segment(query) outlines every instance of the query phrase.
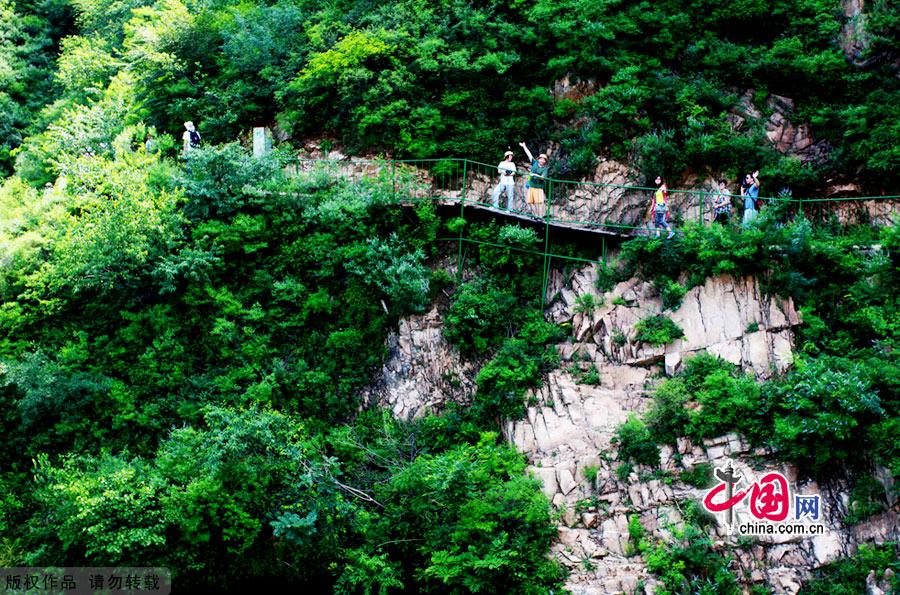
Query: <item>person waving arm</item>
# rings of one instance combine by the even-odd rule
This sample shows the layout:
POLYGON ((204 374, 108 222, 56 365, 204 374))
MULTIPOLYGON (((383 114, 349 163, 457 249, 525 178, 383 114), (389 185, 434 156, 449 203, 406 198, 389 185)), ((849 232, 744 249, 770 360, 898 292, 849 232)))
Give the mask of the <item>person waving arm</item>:
POLYGON ((534 163, 534 158, 532 154, 528 148, 525 142, 524 141, 519 143, 519 146, 522 147, 530 163, 534 163))

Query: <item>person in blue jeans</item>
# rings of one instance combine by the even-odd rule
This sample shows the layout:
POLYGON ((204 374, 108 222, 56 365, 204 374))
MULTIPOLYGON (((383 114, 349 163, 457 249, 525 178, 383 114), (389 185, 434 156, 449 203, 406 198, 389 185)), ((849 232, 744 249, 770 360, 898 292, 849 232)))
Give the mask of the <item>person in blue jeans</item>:
POLYGON ((759 195, 760 182, 759 181, 759 171, 757 170, 751 174, 747 174, 741 188, 741 194, 743 198, 744 205, 743 220, 743 225, 746 226, 757 216, 757 202, 759 195))
POLYGON ((655 183, 657 187, 651 203, 651 213, 653 218, 654 224, 657 229, 657 237, 660 237, 660 230, 664 229, 668 230, 667 239, 672 239, 675 234, 667 220, 669 211, 668 204, 668 199, 669 195, 667 185, 661 176, 656 176, 655 183))

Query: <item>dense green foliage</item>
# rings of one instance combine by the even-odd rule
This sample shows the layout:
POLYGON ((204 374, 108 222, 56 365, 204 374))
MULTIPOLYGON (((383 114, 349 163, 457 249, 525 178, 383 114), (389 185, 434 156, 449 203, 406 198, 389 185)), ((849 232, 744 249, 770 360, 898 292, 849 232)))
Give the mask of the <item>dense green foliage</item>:
MULTIPOLYGON (((392 317, 422 306, 428 290, 422 252, 408 249, 397 238, 378 239, 399 224, 397 212, 377 206, 384 197, 378 187, 352 188, 320 180, 305 182, 315 198, 245 193, 246 188, 284 183, 275 166, 253 161, 232 145, 202 151, 192 160, 194 175, 183 183, 184 191, 170 189, 179 176, 164 163, 152 161, 143 169, 138 163, 85 159, 80 177, 70 176, 65 192, 48 192, 40 202, 36 193, 11 185, 8 190, 22 193, 24 212, 43 209, 12 241, 22 265, 4 279, 3 301, 8 305, 6 347, 14 358, 7 375, 18 389, 26 422, 49 408, 61 416, 87 398, 101 411, 100 392, 113 395, 115 416, 129 410, 129 423, 141 429, 151 441, 165 426, 170 413, 191 420, 205 403, 238 404, 251 400, 270 404, 297 403, 296 411, 325 420, 341 419, 355 408, 354 392, 368 380, 368 369, 381 358, 382 336, 392 317), (57 389, 51 391, 65 406, 55 406, 44 393, 49 383, 68 387, 69 399, 57 389), (34 351, 27 345, 30 333, 44 348, 34 351), (90 361, 91 372, 68 372, 90 361)), ((126 422, 113 417, 94 429, 101 437, 126 422)))
MULTIPOLYGON (((680 298, 684 291, 672 287, 674 278, 684 276, 692 286, 718 274, 755 274, 774 295, 791 296, 801 307, 805 324, 799 330, 800 351, 791 370, 762 384, 730 363, 704 352, 686 361, 681 372, 656 386, 653 403, 643 421, 633 417, 618 429, 620 458, 657 466, 659 443, 672 443, 682 435, 698 441, 738 430, 753 443, 774 449, 778 457, 799 463, 804 472, 821 476, 848 474, 853 486, 847 524, 863 520, 885 508, 885 487, 870 475, 873 460, 889 468, 895 477, 900 477, 900 444, 897 433, 900 410, 897 309, 900 284, 900 245, 896 228, 843 230, 826 225, 813 228, 805 218, 785 222, 785 213, 773 208, 753 226, 740 232, 717 226, 706 229, 689 224, 676 242, 644 237, 625 243, 618 265, 605 271, 604 278, 614 281, 636 273, 653 282, 666 301, 667 290, 680 298), (858 246, 880 242, 880 250, 861 250, 858 246)), ((664 582, 661 592, 740 592, 725 560, 713 552, 704 532, 688 523, 674 543, 642 546, 648 568, 664 582)), ((856 559, 836 563, 803 590, 809 593, 859 593, 870 570, 884 571, 897 558, 892 546, 875 550, 864 545, 856 559)), ((710 467, 698 467, 681 474, 681 480, 702 488, 710 480, 710 467)), ((747 333, 759 330, 759 323, 748 325, 747 333)))
POLYGON ((323 455, 321 441, 310 436, 299 421, 271 411, 209 409, 202 429, 185 428, 172 431, 152 460, 107 454, 69 458, 55 468, 42 456, 36 472, 38 487, 34 497, 43 513, 25 536, 38 547, 27 560, 37 562, 82 557, 97 564, 162 564, 174 567, 181 585, 194 583, 238 587, 242 580, 275 572, 295 584, 326 584, 334 581, 338 592, 387 588, 423 592, 506 590, 537 592, 560 579, 559 569, 543 555, 555 531, 549 523, 548 503, 524 471, 524 461, 510 446, 496 446, 496 436, 486 434, 479 443, 403 460, 420 431, 372 416, 334 430, 326 438, 342 461, 323 455))
POLYGON ((874 371, 851 359, 829 356, 800 359, 788 374, 760 385, 749 374, 738 374, 734 365, 704 353, 688 361, 679 375, 662 383, 655 391, 653 405, 645 417, 655 442, 673 443, 677 436, 687 436, 697 440, 718 436, 734 430, 739 431, 756 443, 775 447, 783 457, 803 464, 808 470, 818 473, 835 471, 844 465, 864 465, 872 454, 882 463, 893 469, 897 467, 895 437, 883 435, 896 417, 896 393, 883 397, 875 386, 874 371))
POLYGON ((699 488, 705 488, 710 486, 713 481, 713 468, 711 464, 707 463, 698 463, 691 468, 680 473, 679 480, 689 485, 699 488))
MULTIPOLYGON (((766 398, 775 415, 775 442, 790 459, 807 462, 817 469, 824 469, 830 464, 851 460, 859 449, 861 436, 871 441, 869 430, 886 417, 881 398, 871 376, 873 370, 856 361, 830 356, 821 356, 809 362, 799 362, 796 368, 781 382, 777 382, 767 387, 766 398)), ((897 411, 896 393, 893 398, 885 402, 893 412, 897 411)))
POLYGON ((677 436, 686 435, 697 440, 719 436, 737 427, 752 437, 762 438, 764 430, 756 419, 762 406, 760 387, 749 374, 738 374, 734 365, 707 354, 702 354, 688 360, 679 375, 662 383, 655 392, 653 406, 647 414, 647 421, 657 439, 663 442, 673 442, 677 436), (692 408, 685 407, 691 400, 700 407, 692 408))
POLYGON ((41 109, 54 98, 55 79, 61 76, 55 64, 61 36, 69 34, 72 23, 73 5, 66 0, 26 0, 18 2, 4 0, 0 5, 0 63, 3 67, 0 76, 0 172, 5 178, 12 170, 12 153, 30 132, 37 131, 52 121, 48 114, 41 114, 41 109))
POLYGON ((435 250, 435 212, 427 204, 407 213, 387 203, 391 186, 375 181, 352 184, 318 173, 287 179, 277 159, 256 159, 234 144, 196 149, 183 169, 140 148, 141 132, 126 128, 117 135, 115 155, 82 155, 64 180, 40 192, 14 177, 0 189, 4 270, 0 280, 0 399, 4 405, 0 518, 3 563, 171 566, 180 587, 216 585, 238 590, 256 578, 277 576, 294 585, 319 586, 345 592, 545 591, 560 581, 561 570, 544 556, 554 534, 548 502, 514 450, 478 430, 495 424, 555 360, 546 347, 557 329, 530 318, 500 350, 501 363, 485 368, 480 415, 426 419, 417 424, 400 423, 373 410, 359 414, 359 394, 385 355, 385 337, 400 316, 420 311, 431 299, 425 253, 435 250), (517 349, 534 355, 528 373, 509 377, 502 367, 523 365, 517 349))
POLYGON ((801 350, 794 368, 784 376, 758 386, 751 377, 737 374, 733 365, 704 355, 688 361, 681 375, 662 383, 655 392, 655 403, 646 418, 657 440, 670 443, 678 434, 705 439, 737 429, 756 442, 767 444, 814 472, 838 469, 837 462, 864 465, 871 456, 897 473, 900 468, 900 448, 895 431, 900 407, 900 368, 896 348, 898 341, 897 311, 900 270, 897 228, 859 229, 852 234, 839 235, 829 226, 813 228, 804 218, 784 225, 778 212, 763 216, 758 226, 738 232, 717 226, 706 229, 688 225, 681 240, 664 242, 655 238, 638 238, 625 244, 617 274, 624 276, 637 273, 657 283, 667 283, 673 275, 685 274, 691 284, 701 283, 706 277, 721 274, 758 274, 772 294, 793 297, 802 310, 805 324, 800 329, 799 343, 801 350), (860 250, 858 246, 880 241, 880 251, 860 250))
POLYGON ((639 321, 635 326, 635 340, 639 342, 646 343, 653 346, 659 346, 668 344, 684 337, 683 330, 675 323, 670 319, 661 315, 655 315, 639 321))
MULTIPOLYGON (((771 189, 790 184, 798 193, 847 178, 877 192, 898 183, 898 9, 888 1, 865 3, 865 49, 848 61, 838 44, 844 19, 831 0, 749 0, 736 7, 700 0, 627 4, 578 0, 520 2, 317 2, 310 0, 0 0, 0 371, 0 563, 20 564, 157 564, 173 567, 180 589, 216 585, 244 591, 260 577, 280 577, 294 586, 348 593, 546 592, 559 589, 561 569, 544 557, 554 533, 547 503, 518 455, 491 433, 500 418, 522 415, 524 394, 557 364, 558 329, 537 315, 544 265, 533 229, 455 220, 469 238, 497 245, 466 244, 459 285, 439 266, 438 215, 428 203, 409 211, 387 204, 389 186, 371 181, 350 184, 319 172, 293 179, 282 166, 311 135, 350 149, 408 157, 465 156, 494 162, 501 150, 523 138, 542 151, 554 142, 554 173, 571 176, 591 171, 599 154, 630 161, 646 174, 737 173, 753 164, 771 189), (400 316, 419 312, 447 293, 447 337, 480 367, 473 405, 407 424, 360 407, 360 392, 385 356, 385 337, 400 316), (808 122, 822 149, 810 164, 778 153, 764 136, 774 94, 794 98, 793 122, 808 122), (275 127, 284 155, 253 159, 235 142, 257 124, 275 127), (198 123, 205 147, 173 161, 185 119, 198 123)), ((735 428, 818 471, 838 460, 872 457, 900 476, 898 333, 900 234, 893 228, 849 238, 775 209, 744 233, 687 226, 678 241, 643 239, 625 244, 622 270, 603 267, 597 284, 608 290, 619 276, 638 272, 654 282, 667 308, 677 308, 688 287, 718 273, 759 273, 771 291, 794 297, 805 309, 800 362, 791 374, 760 387, 720 362, 700 357, 660 389, 647 423, 631 419, 619 434, 623 458, 653 465, 657 442, 685 432, 698 439, 735 428), (878 241, 883 250, 864 254, 850 246, 878 241)), ((643 551, 668 588, 733 588, 707 544, 681 534, 678 547, 643 551)), ((639 340, 662 345, 681 335, 666 318, 639 327, 639 340)), ((858 515, 874 508, 860 488, 858 515)))
POLYGON ((457 345, 462 353, 469 355, 483 355, 499 346, 510 331, 509 327, 513 321, 521 316, 516 299, 510 292, 493 287, 482 281, 473 281, 460 286, 447 315, 445 335, 449 341, 457 345))
POLYGON ((732 563, 729 557, 716 551, 704 525, 709 523, 710 518, 705 518, 697 503, 690 501, 684 509, 684 522, 679 526, 670 527, 674 538, 671 543, 652 543, 642 535, 642 531, 634 531, 629 523, 629 532, 637 542, 637 549, 644 557, 649 571, 657 575, 662 584, 655 590, 662 595, 673 595, 679 593, 694 593, 706 595, 737 595, 742 591, 735 577, 729 569, 732 563))
MULTIPOLYGON (((473 243, 473 253, 467 255, 472 266, 476 267, 481 277, 460 285, 446 314, 444 334, 467 358, 493 356, 483 365, 476 378, 477 390, 473 404, 467 415, 484 423, 504 417, 517 419, 524 413, 526 389, 538 387, 545 373, 559 365, 559 359, 554 344, 562 338, 561 329, 543 320, 538 311, 543 258, 536 253, 539 240, 533 229, 492 223, 485 225, 471 225, 467 232, 469 238, 486 243, 473 243)), ((465 224, 460 220, 455 220, 452 225, 465 224)))
POLYGON ((672 595, 685 592, 709 594, 737 595, 742 592, 736 579, 729 569, 730 560, 713 550, 712 543, 705 531, 697 529, 689 525, 684 529, 675 545, 657 544, 655 548, 644 553, 648 569, 659 577, 663 585, 655 591, 661 595, 672 595))
MULTIPOLYGON (((281 0, 271 3, 183 0, 110 2, 97 0, 48 0, 4 5, 1 19, 5 41, 0 50, 11 69, 0 89, 6 119, 0 126, 4 165, 10 166, 9 150, 22 145, 16 159, 20 171, 36 181, 49 180, 61 167, 51 145, 83 123, 96 130, 109 123, 140 121, 178 136, 183 120, 194 119, 208 140, 231 140, 252 125, 277 123, 288 135, 328 135, 356 150, 370 149, 410 157, 468 156, 490 161, 518 140, 560 143, 553 166, 568 173, 589 171, 598 153, 634 159, 650 179, 659 172, 672 176, 688 170, 726 171, 730 177, 757 165, 772 192, 786 184, 805 192, 831 175, 861 177, 877 190, 898 181, 897 110, 900 87, 896 74, 898 8, 889 2, 866 3, 862 17, 845 18, 831 0, 751 0, 728 8, 707 0, 666 0, 640 5, 578 0, 499 3, 392 1, 379 4, 352 2, 324 4, 307 0, 281 0), (764 136, 772 95, 794 99, 792 119, 809 123, 814 137, 828 144, 810 164, 778 153, 764 136), (862 44, 847 56, 840 45, 862 44), (841 27, 861 26, 855 38, 841 27)), ((101 134, 86 134, 95 151, 105 142, 101 134)))
POLYGON ((620 426, 615 437, 620 460, 632 460, 637 463, 652 466, 659 466, 659 449, 649 429, 638 417, 632 414, 625 423, 620 426))
POLYGON ((477 446, 458 446, 436 456, 424 455, 392 477, 385 495, 388 502, 380 520, 384 538, 396 540, 389 550, 408 575, 419 579, 421 592, 512 592, 541 593, 560 578, 560 569, 545 556, 546 548, 557 531, 549 523, 547 500, 537 489, 537 481, 524 476, 525 465, 521 456, 510 446, 493 446, 496 436, 487 435, 477 446))
POLYGON ((487 418, 501 417, 517 419, 523 415, 525 410, 525 390, 539 386, 544 374, 560 365, 554 342, 560 339, 561 334, 557 327, 534 315, 527 320, 515 337, 506 339, 492 359, 482 367, 477 377, 477 390, 472 412, 476 417, 487 418))
POLYGON ((834 562, 817 571, 816 578, 804 585, 800 592, 803 595, 848 595, 864 592, 866 588, 866 580, 869 574, 874 571, 877 584, 887 583, 887 588, 892 592, 896 592, 900 587, 900 563, 896 543, 886 543, 880 546, 861 545, 857 554, 849 558, 834 562), (892 576, 885 577, 885 570, 891 570, 892 576))

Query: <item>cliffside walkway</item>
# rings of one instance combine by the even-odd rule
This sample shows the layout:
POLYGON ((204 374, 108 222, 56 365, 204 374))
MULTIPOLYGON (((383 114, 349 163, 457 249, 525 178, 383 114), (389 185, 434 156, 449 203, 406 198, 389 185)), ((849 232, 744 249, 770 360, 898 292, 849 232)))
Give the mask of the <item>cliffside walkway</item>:
MULTIPOLYGON (((598 264, 606 262, 608 239, 618 243, 631 237, 655 233, 649 207, 655 189, 623 184, 547 179, 545 205, 527 205, 524 200, 527 171, 518 170, 512 204, 508 204, 505 193, 499 197, 499 206, 493 206, 492 193, 499 181, 498 166, 457 158, 417 160, 300 159, 285 165, 290 172, 299 176, 320 174, 355 181, 369 180, 391 188, 392 201, 406 207, 429 201, 451 211, 458 206, 461 219, 473 211, 479 216, 494 219, 511 219, 541 228, 544 238, 543 252, 530 251, 466 237, 464 225, 456 238, 440 238, 459 242, 457 271, 462 272, 465 259, 464 245, 485 244, 536 254, 544 257, 542 303, 543 307, 552 259, 598 264), (579 238, 598 243, 599 260, 592 260, 553 253, 551 235, 565 236, 567 240, 579 238)), ((900 196, 813 198, 781 197, 761 197, 767 208, 777 208, 787 219, 796 214, 815 220, 829 221, 836 217, 840 223, 879 223, 893 226, 900 218, 900 196)), ((670 217, 676 231, 685 221, 711 224, 713 191, 676 190, 669 190, 670 217)), ((732 220, 739 222, 742 210, 741 197, 733 198, 732 220)))
MULTIPOLYGON (((497 166, 464 159, 448 158, 411 160, 359 160, 297 159, 290 167, 297 174, 320 171, 352 180, 372 179, 391 184, 395 199, 402 204, 413 204, 425 200, 444 205, 486 211, 492 216, 540 223, 555 228, 616 238, 646 235, 653 230, 650 206, 654 188, 623 184, 554 179, 547 179, 545 205, 525 205, 527 169, 517 171, 514 202, 508 205, 505 193, 499 197, 499 209, 492 204, 492 193, 499 180, 497 166)), ((777 207, 788 217, 796 213, 815 221, 836 217, 840 223, 877 223, 889 225, 900 221, 900 196, 806 198, 761 196, 765 209, 777 207)), ((669 194, 670 219, 676 228, 688 221, 711 223, 714 216, 712 205, 714 189, 704 190, 688 190, 670 189, 669 194)), ((734 195, 732 219, 739 221, 742 210, 742 198, 734 195)))

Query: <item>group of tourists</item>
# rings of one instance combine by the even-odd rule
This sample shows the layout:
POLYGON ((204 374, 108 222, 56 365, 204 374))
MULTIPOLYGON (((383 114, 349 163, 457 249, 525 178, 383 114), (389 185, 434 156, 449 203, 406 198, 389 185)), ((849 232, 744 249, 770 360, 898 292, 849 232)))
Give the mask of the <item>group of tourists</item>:
MULTIPOLYGON (((548 156, 541 152, 536 160, 524 141, 518 144, 523 149, 531 165, 529 171, 525 174, 525 200, 528 211, 537 216, 543 215, 539 212, 545 201, 544 189, 549 177, 549 165, 548 156)), ((513 160, 515 155, 512 150, 506 150, 503 161, 498 164, 499 183, 494 187, 491 196, 491 205, 499 210, 501 195, 506 194, 506 210, 512 210, 515 196, 515 175, 522 175, 513 160)), ((670 224, 669 193, 666 182, 660 175, 655 178, 655 188, 649 210, 650 219, 657 230, 658 237, 663 229, 668 231, 667 239, 674 237, 675 233, 670 224)), ((740 194, 743 210, 742 224, 746 226, 754 219, 761 208, 759 172, 758 170, 744 176, 740 185, 740 194)), ((722 225, 728 225, 731 216, 733 195, 728 190, 726 180, 719 180, 712 202, 714 221, 722 225)))
MULTIPOLYGON (((740 197, 742 198, 743 214, 742 222, 746 226, 754 219, 761 207, 761 201, 759 197, 760 179, 758 170, 744 176, 740 186, 740 197)), ((732 196, 727 189, 727 182, 723 179, 718 181, 718 187, 713 199, 714 221, 724 225, 729 222, 732 206, 732 196)))
MULTIPOLYGON (((760 183, 758 170, 745 175, 740 184, 740 194, 743 210, 742 223, 745 227, 755 218, 762 206, 762 202, 759 196, 760 183)), ((651 215, 659 237, 662 229, 669 231, 667 238, 672 238, 674 233, 669 222, 668 193, 668 188, 662 177, 658 176, 655 180, 656 188, 650 208, 651 215)), ((713 221, 722 225, 728 225, 731 216, 733 195, 728 191, 727 182, 721 178, 712 199, 713 221)))
MULTIPOLYGON (((524 141, 518 144, 523 149, 531 165, 530 169, 525 180, 525 196, 526 204, 531 212, 536 215, 541 215, 537 210, 545 201, 545 184, 549 176, 549 166, 548 155, 540 153, 536 160, 524 141)), ((500 180, 493 190, 491 200, 494 208, 500 208, 500 195, 506 193, 506 210, 512 210, 515 196, 515 177, 518 173, 516 165, 513 161, 514 154, 511 150, 507 150, 504 155, 504 160, 498 164, 498 172, 500 180)))
MULTIPOLYGON (((549 160, 547 154, 541 153, 535 158, 524 141, 520 145, 531 165, 528 172, 519 172, 514 161, 514 151, 507 150, 497 168, 500 178, 491 195, 491 205, 499 210, 501 195, 506 194, 506 210, 513 210, 515 195, 515 176, 525 174, 525 202, 529 212, 536 216, 541 216, 546 197, 545 188, 549 178, 549 160)), ((669 192, 666 182, 660 175, 655 178, 655 189, 648 214, 660 237, 662 229, 668 231, 667 239, 671 239, 676 234, 670 225, 669 192)), ((743 216, 742 221, 745 226, 755 218, 761 206, 759 195, 760 182, 758 170, 745 175, 740 186, 740 194, 743 204, 743 216)), ((714 221, 722 225, 728 224, 731 216, 733 195, 728 192, 726 180, 719 180, 712 202, 714 221)), ((185 131, 182 136, 184 156, 200 146, 201 138, 193 122, 184 122, 185 131)), ((148 135, 145 148, 149 152, 156 152, 155 139, 148 135)))

